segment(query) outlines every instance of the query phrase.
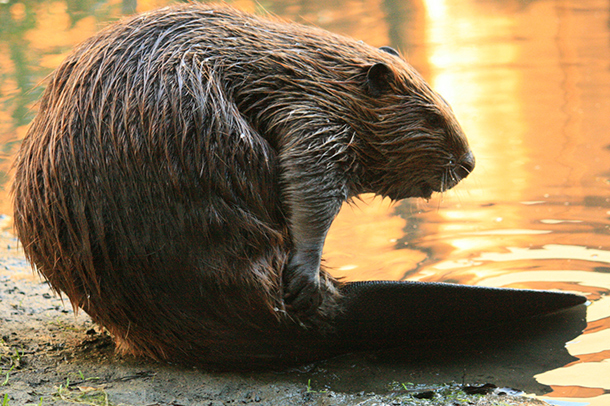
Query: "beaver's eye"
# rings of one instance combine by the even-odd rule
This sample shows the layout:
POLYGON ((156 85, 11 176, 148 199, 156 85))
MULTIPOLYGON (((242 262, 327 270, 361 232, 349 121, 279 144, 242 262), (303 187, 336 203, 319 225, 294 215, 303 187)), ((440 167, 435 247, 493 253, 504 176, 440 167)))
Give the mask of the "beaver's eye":
POLYGON ((444 120, 439 114, 433 113, 427 117, 428 124, 432 127, 436 128, 439 127, 443 127, 444 123, 444 120))

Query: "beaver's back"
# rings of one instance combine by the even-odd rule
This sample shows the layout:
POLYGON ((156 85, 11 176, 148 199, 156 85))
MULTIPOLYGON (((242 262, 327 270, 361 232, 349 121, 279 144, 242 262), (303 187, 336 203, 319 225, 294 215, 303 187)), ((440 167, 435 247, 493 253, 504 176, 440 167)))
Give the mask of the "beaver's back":
MULTIPOLYGON (((187 9, 207 13, 204 8, 182 7, 182 14, 139 17, 110 29, 81 46, 53 75, 18 157, 14 187, 15 227, 29 259, 57 291, 66 293, 75 307, 82 307, 93 319, 108 328, 127 349, 156 357, 200 363, 224 360, 265 352, 264 338, 282 318, 280 275, 290 249, 287 227, 280 201, 276 151, 243 119, 213 68, 202 63, 206 50, 189 51, 192 23, 207 31, 211 29, 200 18, 187 15, 187 9)), ((224 11, 224 16, 233 16, 234 11, 224 11)))

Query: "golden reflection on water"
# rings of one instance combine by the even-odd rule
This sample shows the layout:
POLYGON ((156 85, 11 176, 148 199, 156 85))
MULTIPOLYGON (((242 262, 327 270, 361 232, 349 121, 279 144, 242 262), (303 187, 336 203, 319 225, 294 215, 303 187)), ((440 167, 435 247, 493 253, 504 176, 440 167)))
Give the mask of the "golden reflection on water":
MULTIPOLYGON (((448 4, 441 0, 426 1, 430 25, 441 28, 429 28, 432 47, 430 62, 433 85, 453 103, 478 157, 479 168, 475 175, 479 188, 460 200, 515 202, 541 198, 552 200, 553 187, 545 194, 532 194, 532 188, 549 186, 558 181, 557 194, 565 194, 568 202, 599 191, 587 190, 587 170, 607 171, 606 160, 587 156, 586 163, 577 152, 585 143, 591 150, 592 138, 583 128, 583 110, 588 101, 583 96, 585 70, 580 66, 582 53, 594 42, 600 42, 599 52, 608 60, 609 52, 607 35, 608 5, 593 1, 587 6, 599 6, 604 16, 581 21, 573 9, 576 3, 543 1, 534 3, 516 18, 506 9, 497 14, 476 2, 465 1, 448 4), (583 29, 600 37, 582 41, 583 29), (482 120, 467 114, 474 111, 488 119, 482 120), (477 45, 463 50, 463 44, 470 41, 477 45), (522 36, 527 45, 515 40, 514 35, 522 36), (531 72, 526 65, 538 66, 540 70, 531 72), (489 94, 503 96, 489 101, 489 94), (549 76, 551 80, 539 80, 541 75, 549 76), (461 74, 460 68, 470 71, 468 75, 461 74), (490 136, 489 129, 501 132, 490 136), (535 114, 553 117, 546 120, 535 114), (532 162, 535 157, 541 158, 540 163, 532 162), (532 136, 540 131, 546 136, 532 136), (525 65, 525 69, 513 68, 525 65)), ((608 346, 610 335, 610 303, 606 296, 610 287, 610 275, 603 273, 562 270, 556 271, 548 267, 550 261, 566 260, 591 270, 596 263, 607 264, 610 259, 610 251, 575 245, 548 244, 536 249, 541 240, 557 239, 552 226, 565 222, 556 218, 538 220, 536 227, 523 229, 533 213, 529 204, 514 204, 508 212, 505 204, 501 206, 497 228, 463 234, 449 243, 455 247, 454 255, 466 249, 480 254, 468 259, 465 275, 472 274, 479 284, 490 286, 548 288, 555 287, 587 294, 593 302, 588 309, 589 327, 582 336, 566 346, 571 354, 587 360, 538 375, 537 380, 554 388, 549 397, 586 401, 592 405, 608 404, 609 396, 603 394, 610 386, 610 364, 608 346), (507 251, 497 252, 497 247, 489 252, 481 252, 483 238, 468 238, 477 234, 487 236, 496 244, 500 235, 520 238, 528 243, 505 247, 507 251), (485 266, 507 261, 515 267, 524 266, 520 272, 507 272, 503 267, 485 266), (537 268, 546 263, 543 271, 529 271, 528 267, 537 268)), ((440 211, 439 216, 453 222, 457 216, 440 211)), ((448 260, 435 265, 431 268, 451 268, 448 260)), ((443 230, 442 224, 438 232, 443 235, 456 229, 443 230)), ((587 209, 579 207, 571 211, 583 213, 587 209)), ((607 70, 601 82, 608 83, 607 70)), ((608 242, 606 237, 598 239, 597 243, 608 242)), ((460 214, 463 218, 467 224, 468 214, 460 214)), ((555 210, 555 214, 565 214, 564 210, 555 210)), ((608 131, 607 120, 602 130, 608 131)), ((453 278, 460 279, 455 271, 453 278)), ((600 142, 608 143, 607 137, 600 142)))
POLYGON ((403 230, 406 225, 406 221, 400 217, 391 214, 392 205, 388 199, 373 198, 372 196, 363 196, 362 201, 358 201, 343 208, 327 238, 324 257, 333 274, 345 280, 402 280, 406 273, 416 268, 418 264, 424 260, 426 255, 422 252, 404 247, 397 248, 397 240, 403 236, 403 230))
MULTIPOLYGON (((521 199, 523 186, 527 181, 527 175, 522 166, 523 157, 527 156, 522 140, 525 131, 521 103, 517 93, 521 79, 518 71, 510 68, 518 52, 518 44, 511 39, 512 21, 508 13, 489 13, 488 9, 468 1, 450 2, 443 0, 425 0, 427 44, 429 50, 430 80, 432 87, 441 93, 451 104, 468 137, 477 159, 477 167, 471 178, 465 181, 469 194, 466 198, 477 198, 482 201, 494 200, 513 201, 521 199), (498 189, 499 182, 509 187, 498 189), (499 149, 505 152, 500 155, 496 154, 499 149), (489 41, 489 37, 493 37, 495 41, 489 41)), ((469 215, 476 213, 462 213, 462 222, 467 223, 469 215)))
POLYGON ((423 23, 425 50, 414 63, 453 107, 477 156, 477 170, 455 190, 416 209, 403 203, 393 211, 378 202, 362 214, 342 212, 336 226, 343 231, 330 235, 327 249, 329 264, 337 267, 350 280, 377 278, 444 281, 491 286, 575 291, 589 296, 588 329, 566 347, 579 361, 535 377, 554 389, 547 397, 604 406, 610 400, 605 391, 610 390, 610 301, 608 209, 609 156, 605 148, 610 141, 610 73, 606 67, 610 56, 608 2, 535 1, 525 6, 516 1, 499 2, 424 0, 423 23), (377 223, 379 228, 353 226, 359 223, 377 223), (401 238, 397 228, 402 226, 402 232, 414 238, 401 238), (409 229, 415 222, 418 232, 409 229))

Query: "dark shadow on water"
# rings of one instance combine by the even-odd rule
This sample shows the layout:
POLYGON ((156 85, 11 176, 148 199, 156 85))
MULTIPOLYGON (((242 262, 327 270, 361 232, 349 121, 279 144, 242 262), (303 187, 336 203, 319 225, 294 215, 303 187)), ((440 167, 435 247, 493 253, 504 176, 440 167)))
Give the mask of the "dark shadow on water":
POLYGON ((363 391, 381 393, 389 391, 393 382, 431 385, 453 382, 471 384, 492 383, 501 387, 508 387, 540 395, 550 392, 551 388, 536 381, 535 375, 561 367, 578 359, 569 354, 564 345, 579 335, 586 326, 586 306, 580 305, 575 307, 552 314, 501 325, 495 328, 466 335, 435 340, 412 342, 408 347, 365 353, 353 354, 318 363, 306 372, 294 371, 286 375, 302 380, 304 374, 310 379, 312 387, 322 389, 327 388, 337 391, 355 393, 363 391))

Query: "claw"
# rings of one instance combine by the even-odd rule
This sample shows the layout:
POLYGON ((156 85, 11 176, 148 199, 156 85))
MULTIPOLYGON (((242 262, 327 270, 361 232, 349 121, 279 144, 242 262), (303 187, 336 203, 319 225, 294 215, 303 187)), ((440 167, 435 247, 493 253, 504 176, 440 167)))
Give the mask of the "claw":
POLYGON ((323 300, 319 278, 319 270, 312 271, 303 265, 289 265, 286 269, 284 275, 284 287, 285 285, 284 300, 288 310, 295 313, 309 316, 315 314, 323 300))

